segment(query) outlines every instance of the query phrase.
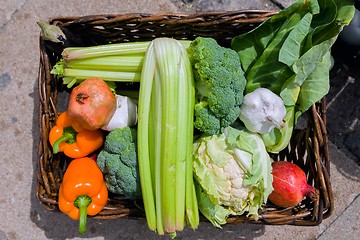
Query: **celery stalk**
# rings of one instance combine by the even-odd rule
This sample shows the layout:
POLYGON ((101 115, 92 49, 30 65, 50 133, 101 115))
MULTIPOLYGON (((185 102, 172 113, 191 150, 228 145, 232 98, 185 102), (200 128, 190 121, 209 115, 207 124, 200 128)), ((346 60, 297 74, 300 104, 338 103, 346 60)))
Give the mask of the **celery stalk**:
MULTIPOLYGON (((108 56, 131 55, 144 55, 149 45, 150 41, 145 41, 143 42, 135 42, 117 43, 79 48, 80 47, 69 47, 65 49, 62 54, 63 60, 68 61, 74 59, 92 58, 108 56)), ((187 49, 192 41, 186 40, 178 40, 187 49)))
MULTIPOLYGON (((69 47, 64 49, 62 53, 62 59, 55 65, 51 71, 51 73, 63 78, 63 84, 66 84, 69 89, 87 78, 94 77, 101 78, 106 81, 119 82, 139 82, 140 78, 140 73, 142 69, 143 59, 149 45, 149 41, 144 42, 134 42, 122 43, 108 44, 96 46, 84 47, 69 47)), ((180 43, 187 49, 192 41, 186 40, 181 40, 180 43)), ((116 88, 116 83, 112 85, 116 88)))
POLYGON ((179 48, 180 64, 178 64, 179 68, 179 81, 178 110, 177 108, 178 116, 177 125, 178 133, 177 140, 178 144, 177 149, 177 154, 178 158, 176 164, 176 181, 175 185, 176 193, 175 199, 176 211, 176 229, 180 230, 184 228, 185 222, 186 190, 187 190, 186 182, 187 178, 187 167, 189 156, 192 160, 191 152, 193 151, 187 147, 192 146, 193 138, 192 132, 193 128, 193 107, 192 100, 194 99, 192 86, 194 86, 190 60, 185 49, 180 46, 179 48), (185 129, 180 131, 178 130, 184 128, 185 125, 185 129))
POLYGON ((195 88, 192 69, 190 61, 186 61, 186 65, 185 67, 189 76, 187 79, 188 80, 185 93, 185 98, 189 101, 187 109, 187 113, 183 114, 187 116, 186 120, 188 126, 192 126, 188 128, 186 134, 185 139, 189 139, 186 146, 186 171, 185 190, 186 188, 185 197, 186 219, 191 228, 196 229, 199 224, 199 214, 198 205, 193 177, 193 159, 192 155, 193 151, 193 137, 194 131, 193 125, 194 117, 195 93, 195 88))
POLYGON ((148 47, 150 42, 146 41, 147 42, 136 42, 122 43, 110 44, 95 46, 80 48, 71 48, 71 47, 64 49, 62 55, 64 60, 67 61, 74 59, 93 58, 97 57, 127 55, 136 54, 140 55, 144 55, 148 47))
POLYGON ((176 231, 176 226, 175 221, 176 217, 175 212, 176 204, 176 199, 175 194, 177 190, 175 184, 176 178, 178 157, 177 154, 177 147, 181 144, 177 142, 177 138, 178 132, 177 125, 179 105, 178 99, 179 91, 179 81, 183 80, 179 78, 178 68, 179 64, 179 53, 174 41, 167 39, 156 39, 154 41, 157 69, 159 72, 160 78, 161 98, 163 103, 162 110, 161 157, 162 161, 161 168, 162 179, 161 183, 162 191, 162 197, 163 221, 165 232, 172 233, 176 231))
POLYGON ((139 55, 129 56, 109 56, 93 58, 79 59, 70 60, 66 62, 66 68, 85 69, 101 70, 112 71, 138 72, 141 71, 144 55, 139 55))
POLYGON ((65 77, 71 77, 75 78, 79 80, 83 80, 89 78, 101 78, 105 81, 124 82, 139 82, 141 73, 139 72, 113 72, 109 71, 93 70, 79 69, 65 68, 62 76, 65 77))
POLYGON ((190 61, 186 51, 182 44, 173 39, 155 39, 149 46, 148 51, 154 56, 151 60, 145 57, 141 74, 139 98, 138 141, 140 176, 146 215, 150 224, 156 222, 156 230, 151 224, 149 228, 161 234, 167 233, 171 236, 176 236, 176 231, 182 231, 187 221, 193 229, 198 226, 199 220, 196 197, 194 191, 194 186, 192 172, 193 113, 194 109, 194 85, 190 61), (153 81, 150 85, 142 81, 153 81), (155 64, 155 71, 148 71, 149 67, 153 70, 155 64), (151 175, 151 181, 148 180, 151 175), (151 201, 150 205, 147 201, 151 201))
POLYGON ((152 177, 153 181, 155 184, 154 188, 155 190, 155 197, 157 220, 157 230, 158 234, 162 235, 165 233, 163 221, 162 217, 163 213, 162 207, 157 207, 162 205, 162 185, 163 177, 161 169, 162 163, 161 151, 162 131, 162 104, 161 80, 160 76, 158 71, 156 71, 154 80, 153 89, 152 88, 153 93, 156 92, 156 94, 152 94, 150 114, 150 126, 149 128, 151 139, 149 142, 150 148, 150 155, 152 162, 153 168, 151 168, 153 174, 152 177))
POLYGON ((155 232, 157 229, 157 219, 155 205, 155 199, 153 187, 153 178, 151 169, 152 169, 149 152, 150 152, 149 145, 149 126, 150 104, 153 83, 155 71, 155 60, 154 53, 152 50, 152 44, 150 44, 149 49, 145 54, 144 63, 141 76, 141 82, 139 92, 138 115, 138 160, 139 170, 141 189, 147 223, 149 228, 155 232))

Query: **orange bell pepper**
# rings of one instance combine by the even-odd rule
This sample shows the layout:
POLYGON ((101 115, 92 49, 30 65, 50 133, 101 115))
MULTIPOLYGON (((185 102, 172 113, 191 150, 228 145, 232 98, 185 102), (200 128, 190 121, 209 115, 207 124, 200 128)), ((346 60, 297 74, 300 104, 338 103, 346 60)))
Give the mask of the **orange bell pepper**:
POLYGON ((96 130, 89 130, 83 129, 74 122, 67 112, 62 112, 59 116, 54 127, 50 130, 49 137, 50 144, 52 145, 54 153, 63 152, 67 156, 71 158, 79 158, 84 157, 101 147, 105 139, 103 134, 100 129, 96 130))
POLYGON ((61 185, 60 185, 58 202, 60 210, 74 220, 79 220, 79 233, 84 234, 86 231, 86 225, 87 215, 93 216, 99 213, 103 209, 107 202, 108 198, 108 190, 102 173, 94 160, 88 157, 75 159, 70 162, 70 163, 64 175, 61 185))

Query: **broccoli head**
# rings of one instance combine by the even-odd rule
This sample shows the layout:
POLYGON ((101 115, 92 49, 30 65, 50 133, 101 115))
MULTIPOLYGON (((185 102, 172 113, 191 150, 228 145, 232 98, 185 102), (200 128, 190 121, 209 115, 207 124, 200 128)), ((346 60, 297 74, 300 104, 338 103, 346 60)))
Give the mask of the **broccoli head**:
POLYGON ((222 47, 218 45, 215 39, 211 38, 197 37, 190 45, 188 49, 188 53, 190 57, 194 74, 195 87, 196 91, 195 109, 194 116, 195 116, 194 127, 203 132, 210 134, 215 134, 219 133, 225 128, 235 122, 239 115, 240 111, 240 106, 243 100, 243 94, 246 83, 246 81, 237 52, 229 48, 222 47))
POLYGON ((107 187, 110 192, 123 195, 130 199, 136 199, 141 197, 141 191, 137 159, 137 130, 129 127, 125 127, 123 128, 117 128, 110 132, 106 137, 103 150, 97 155, 97 164, 100 169, 103 172, 107 187))

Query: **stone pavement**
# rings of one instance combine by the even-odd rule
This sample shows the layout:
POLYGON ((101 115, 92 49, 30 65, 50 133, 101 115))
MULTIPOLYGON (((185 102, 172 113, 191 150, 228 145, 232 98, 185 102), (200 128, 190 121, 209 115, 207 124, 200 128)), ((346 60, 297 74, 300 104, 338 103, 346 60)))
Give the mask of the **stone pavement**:
MULTIPOLYGON (((148 230, 144 219, 134 220, 123 219, 103 220, 88 219, 88 232, 83 237, 77 234, 77 223, 60 213, 49 212, 41 205, 35 195, 35 161, 37 157, 38 129, 37 108, 38 100, 37 77, 39 58, 39 49, 38 45, 39 31, 36 21, 57 16, 78 16, 105 13, 123 13, 144 12, 148 13, 169 12, 194 12, 216 10, 259 9, 276 9, 290 5, 295 0, 251 0, 125 0, 121 1, 113 0, 66 0, 62 1, 48 0, 2 0, 0 7, 0 125, 1 133, 0 144, 1 148, 0 183, 0 240, 27 239, 167 239, 169 237, 160 237, 148 230)), ((312 227, 256 225, 243 224, 239 225, 226 225, 221 229, 216 229, 209 223, 202 222, 198 230, 194 231, 188 228, 178 234, 178 239, 319 239, 360 239, 359 220, 360 198, 360 170, 356 155, 344 142, 348 134, 353 133, 352 129, 358 129, 356 110, 349 114, 338 115, 341 109, 353 109, 355 100, 359 101, 359 95, 351 96, 349 90, 359 86, 359 74, 350 74, 358 69, 350 64, 346 64, 339 61, 337 66, 342 69, 334 75, 332 91, 329 95, 330 106, 328 112, 332 114, 328 121, 330 141, 331 169, 331 180, 334 192, 335 212, 318 226, 312 227), (341 91, 346 83, 345 90, 341 91)), ((355 133, 355 140, 360 137, 355 133)))

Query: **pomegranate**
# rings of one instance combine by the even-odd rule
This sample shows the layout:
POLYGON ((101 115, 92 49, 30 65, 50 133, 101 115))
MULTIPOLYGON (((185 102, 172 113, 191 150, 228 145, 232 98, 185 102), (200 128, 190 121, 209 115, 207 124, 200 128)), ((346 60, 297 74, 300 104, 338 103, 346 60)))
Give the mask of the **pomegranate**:
POLYGON ((280 207, 292 207, 298 205, 304 198, 306 196, 315 201, 318 196, 318 191, 312 186, 307 183, 306 175, 302 169, 296 165, 292 163, 284 161, 276 161, 272 163, 273 186, 274 190, 269 196, 269 200, 276 205, 280 207))
POLYGON ((116 109, 116 99, 114 94, 106 83, 102 79, 98 78, 89 78, 84 81, 74 88, 71 93, 69 102, 68 107, 68 113, 74 120, 77 124, 83 128, 90 130, 98 129, 102 127, 108 123, 113 115, 116 109))

